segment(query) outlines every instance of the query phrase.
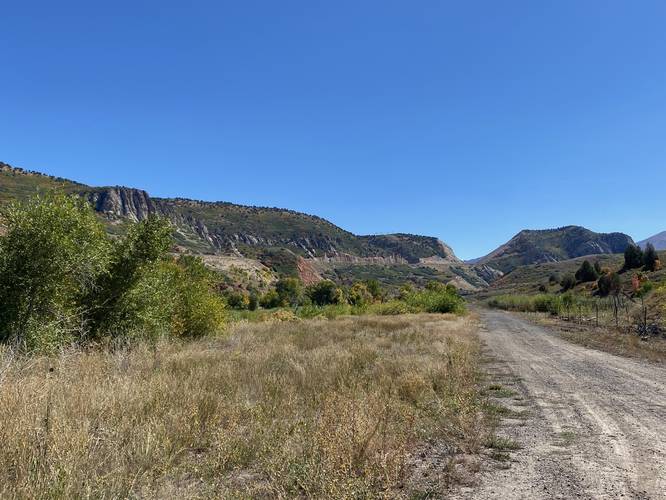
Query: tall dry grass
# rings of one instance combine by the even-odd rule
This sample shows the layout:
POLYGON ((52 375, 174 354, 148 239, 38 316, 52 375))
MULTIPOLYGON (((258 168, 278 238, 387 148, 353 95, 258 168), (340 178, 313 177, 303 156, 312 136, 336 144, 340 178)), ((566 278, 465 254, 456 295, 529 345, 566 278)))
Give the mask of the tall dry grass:
POLYGON ((410 456, 425 442, 443 443, 447 450, 477 452, 486 434, 480 419, 481 400, 477 387, 479 355, 471 319, 436 315, 411 315, 394 317, 359 317, 334 320, 234 325, 228 338, 187 343, 166 342, 153 347, 142 345, 115 351, 66 352, 56 357, 21 358, 4 351, 0 358, 0 497, 116 498, 121 497, 175 498, 200 497, 287 497, 346 498, 409 496, 410 456))

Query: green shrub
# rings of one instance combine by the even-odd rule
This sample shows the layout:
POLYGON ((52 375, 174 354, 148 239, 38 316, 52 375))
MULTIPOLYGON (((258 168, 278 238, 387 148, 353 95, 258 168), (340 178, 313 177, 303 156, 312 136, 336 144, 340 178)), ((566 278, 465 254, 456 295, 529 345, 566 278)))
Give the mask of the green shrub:
POLYGON ((621 287, 621 281, 619 276, 615 273, 606 273, 599 278, 597 282, 597 287, 599 295, 603 297, 619 292, 621 287))
POLYGON ((526 312, 547 312, 553 314, 559 314, 561 306, 561 296, 550 294, 539 294, 537 295, 505 295, 494 297, 487 302, 490 307, 513 311, 526 312))
POLYGON ((172 243, 171 228, 169 221, 155 216, 151 216, 146 219, 131 226, 126 236, 113 244, 110 266, 95 284, 94 291, 86 296, 85 303, 89 310, 89 322, 93 338, 108 334, 119 335, 130 329, 148 329, 153 332, 166 325, 157 326, 155 322, 165 314, 166 302, 171 300, 168 289, 171 285, 169 271, 159 263, 165 261, 172 243), (141 296, 145 292, 149 297, 141 296))
POLYGON ((438 289, 441 291, 425 290, 408 294, 405 300, 408 306, 414 310, 433 313, 453 313, 460 314, 465 311, 464 301, 456 292, 446 287, 438 289))
POLYGON ((289 306, 294 307, 298 305, 302 302, 303 292, 303 287, 299 278, 287 277, 278 280, 275 286, 275 289, 279 297, 279 301, 281 306, 285 307, 289 306))
POLYGON ((596 281, 599 277, 598 273, 588 260, 584 260, 580 268, 576 271, 575 277, 578 281, 583 282, 587 282, 596 281))
POLYGON ((306 293, 314 305, 318 305, 341 304, 345 302, 343 291, 332 281, 328 280, 323 280, 306 288, 306 293))
POLYGON ((80 302, 82 296, 93 291, 98 278, 106 269, 109 257, 109 243, 101 224, 87 205, 80 199, 57 194, 32 199, 25 204, 13 204, 3 213, 7 232, 0 240, 0 342, 17 341, 30 349, 49 347, 78 338, 82 335, 83 311, 80 302))
POLYGON ((390 300, 392 301, 381 303, 373 304, 368 310, 368 312, 373 314, 390 316, 391 315, 397 315, 406 314, 414 311, 407 305, 407 303, 401 300, 390 300))
POLYGON ((349 300, 350 304, 357 306, 364 306, 370 304, 374 300, 374 296, 367 288, 366 284, 358 282, 353 285, 349 291, 349 300))
POLYGON ((269 290, 261 297, 260 302, 261 307, 265 309, 270 309, 275 308, 280 306, 281 300, 278 294, 275 290, 269 290))
POLYGON ((560 283, 561 289, 564 291, 568 290, 576 286, 576 280, 574 275, 569 273, 567 274, 561 278, 560 283))
POLYGON ((4 216, 8 233, 0 239, 0 342, 17 341, 29 349, 50 350, 67 342, 112 337, 137 337, 153 339, 164 335, 199 336, 220 332, 224 322, 224 304, 215 291, 215 278, 199 258, 183 257, 176 262, 167 254, 172 244, 171 227, 167 221, 152 217, 132 226, 125 237, 112 242, 99 222, 91 207, 79 198, 51 195, 44 198, 36 198, 24 205, 12 205, 4 216))
POLYGON ((180 337, 200 337, 208 335, 215 335, 221 331, 225 322, 225 308, 224 301, 215 291, 216 280, 213 274, 198 257, 181 256, 175 264, 174 281, 173 287, 176 291, 176 300, 172 322, 173 327, 172 333, 180 337))

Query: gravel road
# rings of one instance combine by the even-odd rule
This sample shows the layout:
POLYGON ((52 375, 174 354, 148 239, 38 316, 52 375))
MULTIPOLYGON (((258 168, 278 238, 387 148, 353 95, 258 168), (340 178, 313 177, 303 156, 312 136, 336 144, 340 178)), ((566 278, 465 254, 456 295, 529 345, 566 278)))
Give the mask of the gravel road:
POLYGON ((501 400, 511 408, 523 412, 523 416, 505 419, 498 433, 518 442, 523 448, 512 452, 508 466, 497 465, 486 468, 480 475, 480 486, 460 491, 456 497, 481 499, 546 498, 666 498, 666 367, 620 357, 568 343, 556 334, 508 313, 480 310, 483 325, 481 335, 490 359, 489 370, 496 382, 516 391, 515 395, 501 400))

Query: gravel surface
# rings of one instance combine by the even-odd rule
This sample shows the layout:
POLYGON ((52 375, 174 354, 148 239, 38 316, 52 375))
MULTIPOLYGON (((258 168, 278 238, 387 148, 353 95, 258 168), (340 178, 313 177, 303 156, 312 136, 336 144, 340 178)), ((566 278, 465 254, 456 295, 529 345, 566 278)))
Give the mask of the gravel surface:
POLYGON ((480 485, 456 492, 455 498, 492 499, 537 498, 666 498, 666 368, 570 344, 553 332, 525 321, 508 313, 483 310, 480 314, 483 324, 481 335, 489 359, 488 370, 492 381, 516 392, 500 400, 513 411, 503 422, 498 433, 517 442, 522 449, 509 452, 510 459, 506 462, 488 460, 479 477, 480 485))

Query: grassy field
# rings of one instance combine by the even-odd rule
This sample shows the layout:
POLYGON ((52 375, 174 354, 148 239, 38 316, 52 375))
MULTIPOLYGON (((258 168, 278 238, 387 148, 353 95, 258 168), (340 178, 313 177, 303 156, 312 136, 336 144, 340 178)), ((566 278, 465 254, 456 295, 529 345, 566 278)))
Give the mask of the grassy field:
POLYGON ((490 432, 482 411, 485 402, 479 388, 479 349, 474 321, 468 317, 423 314, 385 317, 367 316, 319 320, 232 324, 226 338, 179 343, 174 341, 116 349, 64 352, 56 357, 17 357, 7 350, 0 355, 0 497, 114 498, 131 496, 153 498, 242 497, 306 497, 325 498, 422 497, 425 491, 437 497, 446 489, 454 468, 441 463, 439 476, 418 474, 415 457, 426 443, 444 451, 450 464, 456 455, 479 453, 490 432))

